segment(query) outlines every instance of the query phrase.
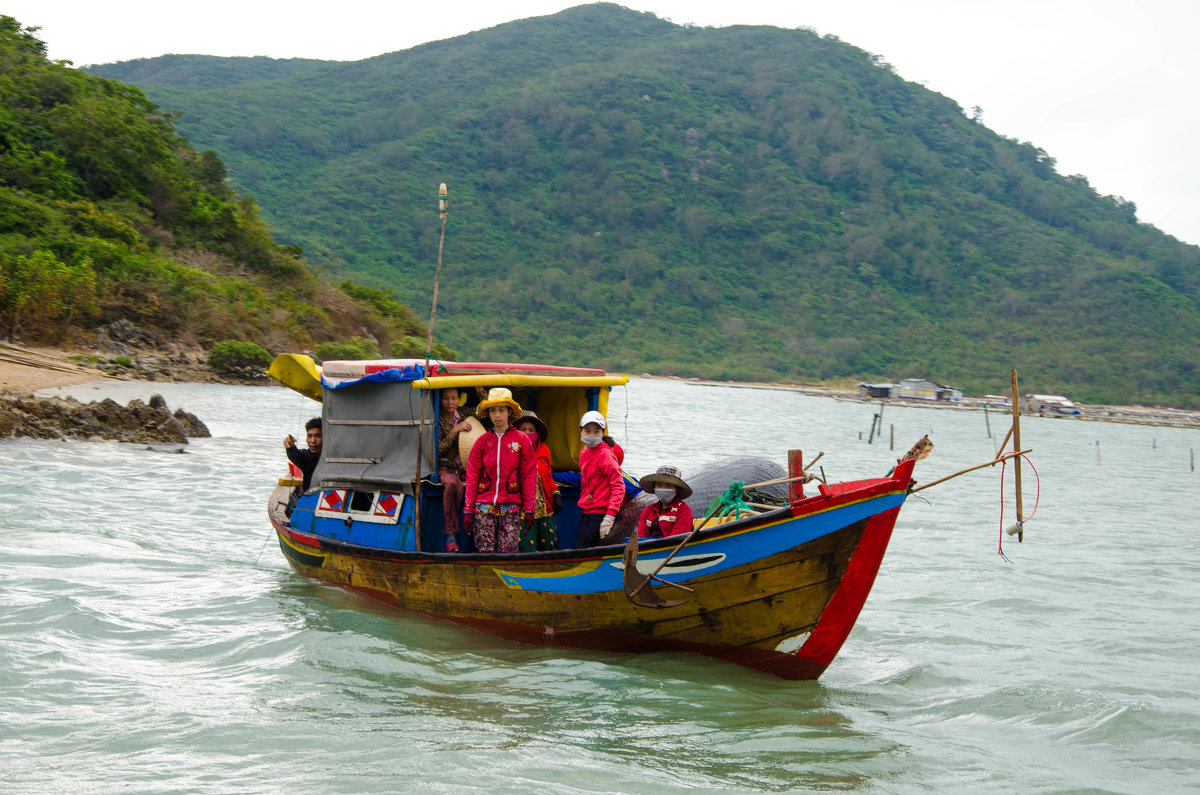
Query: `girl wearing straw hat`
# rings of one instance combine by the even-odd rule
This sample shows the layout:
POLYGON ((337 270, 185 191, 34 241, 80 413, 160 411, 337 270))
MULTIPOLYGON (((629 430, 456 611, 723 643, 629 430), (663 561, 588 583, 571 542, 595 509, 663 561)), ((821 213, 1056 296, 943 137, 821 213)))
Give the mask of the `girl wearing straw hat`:
POLYGON ((643 477, 639 483, 643 491, 654 494, 657 500, 642 510, 638 520, 638 538, 661 538, 691 531, 693 524, 692 512, 685 500, 693 494, 691 488, 682 480, 680 469, 665 464, 654 473, 643 477))
POLYGON ((473 445, 468 459, 465 502, 464 529, 474 533, 476 550, 480 552, 517 552, 521 526, 532 526, 534 520, 536 479, 537 473, 532 445, 527 436, 510 425, 522 412, 508 388, 498 387, 490 390, 487 397, 477 408, 477 415, 489 429, 473 445))

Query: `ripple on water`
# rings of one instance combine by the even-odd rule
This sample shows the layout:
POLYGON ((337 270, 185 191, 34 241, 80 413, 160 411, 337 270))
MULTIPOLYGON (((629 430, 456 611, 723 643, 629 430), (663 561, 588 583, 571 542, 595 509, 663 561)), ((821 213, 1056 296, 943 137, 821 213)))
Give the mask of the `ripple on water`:
MULTIPOLYGON (((313 404, 284 390, 161 384, 121 384, 113 394, 120 402, 155 391, 205 420, 215 435, 174 455, 111 442, 0 441, 0 494, 13 495, 0 510, 6 557, 0 571, 0 757, 13 791, 325 791, 600 790, 640 792, 849 790, 902 791, 1180 791, 1200 787, 1200 712, 1194 674, 1200 547, 1193 544, 1197 478, 1185 464, 1192 436, 1165 430, 1030 420, 1023 430, 1042 475, 1042 502, 1023 545, 1004 539, 1011 566, 998 558, 999 473, 983 470, 922 493, 905 506, 874 591, 838 658, 819 682, 787 682, 711 659, 674 653, 634 656, 517 646, 445 623, 399 612, 293 575, 271 541, 263 504, 281 465, 280 440, 315 413, 313 404), (1095 440, 1113 460, 1137 458, 1144 477, 1136 490, 1096 463, 1095 440)), ((623 389, 614 394, 614 423, 634 474, 659 466, 662 450, 692 467, 723 453, 781 457, 790 444, 826 450, 825 473, 838 479, 885 472, 897 453, 858 441, 876 407, 772 392, 637 381, 625 417, 623 389), (721 421, 683 438, 651 408, 678 404, 721 421), (795 418, 795 435, 760 433, 763 416, 795 418)), ((887 408, 898 439, 933 431, 936 453, 917 468, 924 483, 994 455, 977 413, 887 408)))

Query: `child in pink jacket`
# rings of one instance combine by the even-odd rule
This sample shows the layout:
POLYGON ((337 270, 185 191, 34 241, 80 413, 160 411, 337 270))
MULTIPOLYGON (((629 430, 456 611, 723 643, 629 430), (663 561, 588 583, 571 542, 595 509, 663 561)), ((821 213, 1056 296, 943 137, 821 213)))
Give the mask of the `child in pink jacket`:
POLYGON ((612 448, 602 442, 606 423, 602 414, 597 411, 587 411, 580 420, 581 440, 585 446, 580 453, 581 489, 578 505, 582 513, 576 540, 576 548, 594 547, 610 541, 608 537, 625 496, 625 490, 620 468, 612 448))

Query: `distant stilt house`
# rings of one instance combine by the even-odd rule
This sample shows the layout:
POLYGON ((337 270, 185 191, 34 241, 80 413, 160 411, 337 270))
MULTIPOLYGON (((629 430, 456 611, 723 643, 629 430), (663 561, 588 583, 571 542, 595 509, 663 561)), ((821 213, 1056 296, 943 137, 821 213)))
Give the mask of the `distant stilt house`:
POLYGON ((868 399, 891 398, 895 398, 899 396, 899 385, 890 383, 873 383, 860 382, 858 385, 858 394, 860 398, 868 399))
POLYGON ((900 381, 898 387, 898 397, 910 399, 941 400, 957 401, 962 399, 962 393, 961 389, 939 384, 926 379, 909 378, 900 381))
POLYGON ((1027 413, 1070 415, 1077 415, 1081 413, 1076 405, 1065 396, 1057 395, 1027 394, 1021 397, 1020 410, 1027 413))

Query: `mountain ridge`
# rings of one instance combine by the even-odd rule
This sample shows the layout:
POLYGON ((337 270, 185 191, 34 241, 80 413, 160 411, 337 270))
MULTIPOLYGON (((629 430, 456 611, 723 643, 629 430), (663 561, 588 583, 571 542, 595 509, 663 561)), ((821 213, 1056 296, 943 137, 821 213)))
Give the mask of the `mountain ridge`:
MULTIPOLYGON (((1197 406, 1200 369, 1192 343, 1200 329, 1200 251, 1137 221, 1133 203, 1096 194, 1083 177, 1058 175, 1053 159, 1034 146, 997 136, 951 100, 898 77, 881 59, 830 37, 766 27, 691 28, 608 4, 595 4, 366 59, 307 68, 269 81, 201 90, 140 83, 155 103, 182 111, 180 130, 223 157, 238 188, 252 192, 282 242, 296 244, 333 273, 353 276, 419 306, 428 302, 437 236, 431 188, 448 181, 453 197, 438 318, 448 342, 470 355, 554 359, 565 336, 581 362, 628 370, 759 380, 925 375, 978 392, 998 390, 1014 365, 1044 392, 1065 392, 1092 402, 1161 402, 1197 406)), ((97 69, 119 78, 121 64, 97 69)))

